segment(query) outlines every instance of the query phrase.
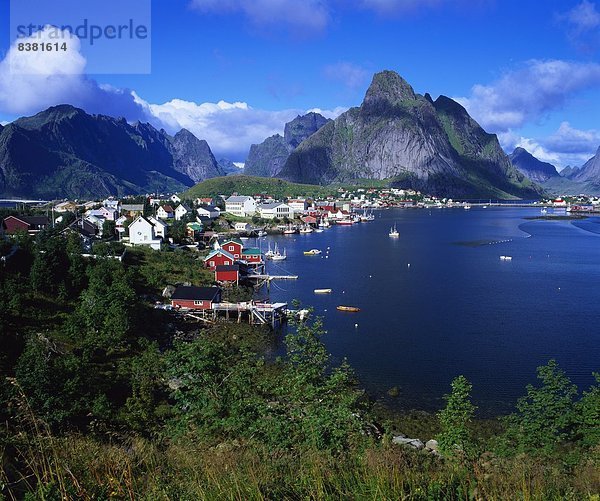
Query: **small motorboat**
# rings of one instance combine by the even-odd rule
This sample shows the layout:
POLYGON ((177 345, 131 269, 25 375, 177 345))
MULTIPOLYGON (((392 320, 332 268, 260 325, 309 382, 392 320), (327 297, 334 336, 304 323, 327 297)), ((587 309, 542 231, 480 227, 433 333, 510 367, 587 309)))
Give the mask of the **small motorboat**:
POLYGON ((359 312, 361 308, 349 306, 337 306, 337 310, 341 311, 350 312, 359 312))
POLYGON ((395 238, 399 237, 399 233, 397 230, 396 225, 395 225, 390 229, 389 236, 390 237, 395 238))
POLYGON ((512 260, 512 256, 500 256, 500 260, 506 261, 510 261, 512 260))
POLYGON ((322 253, 322 251, 317 249, 312 249, 308 251, 304 251, 304 255, 318 255, 322 253))
POLYGON ((327 294, 332 293, 332 289, 330 288, 327 288, 323 289, 314 289, 314 293, 317 294, 327 294))

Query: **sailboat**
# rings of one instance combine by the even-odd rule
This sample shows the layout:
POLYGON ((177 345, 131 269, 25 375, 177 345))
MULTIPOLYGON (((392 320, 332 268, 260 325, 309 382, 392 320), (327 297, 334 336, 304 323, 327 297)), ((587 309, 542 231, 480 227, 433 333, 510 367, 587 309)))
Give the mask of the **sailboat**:
POLYGON ((279 253, 279 251, 276 246, 276 250, 275 250, 273 255, 271 258, 271 260, 276 261, 281 261, 286 260, 287 256, 286 254, 286 250, 284 247, 284 251, 283 254, 279 253))
POLYGON ((270 243, 269 241, 268 247, 268 251, 264 254, 267 259, 273 258, 274 252, 271 248, 270 243))
POLYGON ((396 224, 394 224, 394 226, 390 229, 389 236, 390 237, 395 238, 399 237, 399 232, 397 231, 396 224))

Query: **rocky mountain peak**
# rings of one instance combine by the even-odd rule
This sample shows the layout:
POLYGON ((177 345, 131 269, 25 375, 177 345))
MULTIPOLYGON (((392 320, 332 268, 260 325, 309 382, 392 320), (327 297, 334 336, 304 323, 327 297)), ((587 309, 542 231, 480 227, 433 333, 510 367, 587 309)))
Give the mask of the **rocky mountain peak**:
POLYGON ((328 120, 317 112, 311 112, 304 115, 299 115, 293 120, 285 125, 284 136, 285 141, 292 149, 295 148, 303 141, 322 127, 328 120))
POLYGON ((386 70, 375 74, 366 94, 363 104, 367 106, 385 101, 392 105, 396 105, 403 101, 415 100, 417 97, 411 85, 406 82, 397 72, 386 70))

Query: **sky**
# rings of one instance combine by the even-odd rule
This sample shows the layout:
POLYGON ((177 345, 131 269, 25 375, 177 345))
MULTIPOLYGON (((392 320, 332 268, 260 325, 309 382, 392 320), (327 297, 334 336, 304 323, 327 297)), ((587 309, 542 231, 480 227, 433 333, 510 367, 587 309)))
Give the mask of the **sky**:
MULTIPOLYGON (((32 55, 19 52, 8 28, 12 26, 8 1, 0 5, 0 123, 5 123, 61 103, 75 104, 89 112, 121 116, 130 121, 141 120, 173 133, 184 127, 208 142, 216 156, 243 163, 251 145, 283 131, 284 123, 312 109, 332 119, 350 107, 360 105, 374 73, 385 69, 397 71, 421 94, 445 95, 458 100, 487 131, 496 134, 508 154, 518 145, 560 168, 570 165, 580 165, 596 153, 600 142, 600 1, 532 0, 157 0, 135 0, 151 7, 151 27, 148 39, 148 72, 140 73, 134 62, 144 61, 143 53, 127 58, 125 47, 113 49, 107 60, 114 63, 114 71, 87 72, 100 67, 84 41, 70 38, 69 51, 32 55)), ((48 26, 35 35, 47 41, 52 26, 48 26)), ((54 0, 53 10, 60 14, 60 4, 70 0, 54 0)), ((16 0, 23 6, 37 0, 16 0)))

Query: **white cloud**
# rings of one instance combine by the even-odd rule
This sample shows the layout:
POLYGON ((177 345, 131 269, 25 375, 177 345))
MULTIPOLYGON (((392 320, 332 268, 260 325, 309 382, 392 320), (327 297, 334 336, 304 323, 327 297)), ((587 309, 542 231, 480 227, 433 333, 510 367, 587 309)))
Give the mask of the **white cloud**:
POLYGON ((312 112, 320 114, 326 118, 333 119, 337 118, 340 115, 349 109, 348 107, 337 107, 331 110, 326 110, 319 108, 313 108, 306 111, 308 113, 312 112))
POLYGON ((562 16, 561 16, 568 24, 570 28, 574 33, 581 34, 600 27, 600 13, 596 10, 596 6, 594 3, 587 0, 583 0, 572 9, 562 16))
POLYGON ((500 142, 505 151, 509 153, 517 147, 522 147, 540 160, 553 164, 560 170, 568 165, 575 166, 580 166, 595 154, 600 144, 600 131, 592 129, 588 130, 575 129, 567 122, 563 122, 555 132, 546 137, 532 138, 522 136, 511 130, 498 134, 500 142))
POLYGON ((86 61, 79 51, 80 47, 80 40, 68 32, 63 32, 65 41, 68 45, 67 51, 37 52, 18 51, 18 43, 35 42, 56 42, 57 28, 48 26, 41 32, 37 32, 29 39, 18 39, 11 46, 6 56, 0 63, 0 111, 6 114, 32 114, 53 105, 67 103, 84 108, 87 112, 123 116, 133 119, 142 118, 143 114, 141 108, 136 104, 130 91, 99 84, 84 75, 86 61))
POLYGON ((578 92, 600 85, 600 63, 582 63, 557 60, 529 60, 519 69, 505 73, 500 79, 489 85, 473 85, 470 96, 456 98, 484 128, 493 132, 501 132, 521 126, 527 122, 539 119, 549 112, 561 107, 578 92))
POLYGON ((330 17, 328 3, 324 0, 195 0, 191 0, 191 6, 201 12, 211 12, 223 14, 232 13, 241 13, 254 25, 260 27, 274 27, 278 28, 283 26, 294 30, 307 29, 313 31, 323 31, 329 23, 330 17))
POLYGON ((323 71, 326 78, 343 83, 347 87, 353 90, 362 87, 368 79, 370 75, 369 71, 362 67, 353 63, 341 61, 337 63, 325 66, 323 71))
POLYGON ((556 151, 567 154, 578 154, 588 158, 593 155, 600 145, 600 130, 591 129, 589 130, 582 130, 574 128, 567 122, 562 122, 557 131, 545 139, 544 144, 548 147, 556 151))

